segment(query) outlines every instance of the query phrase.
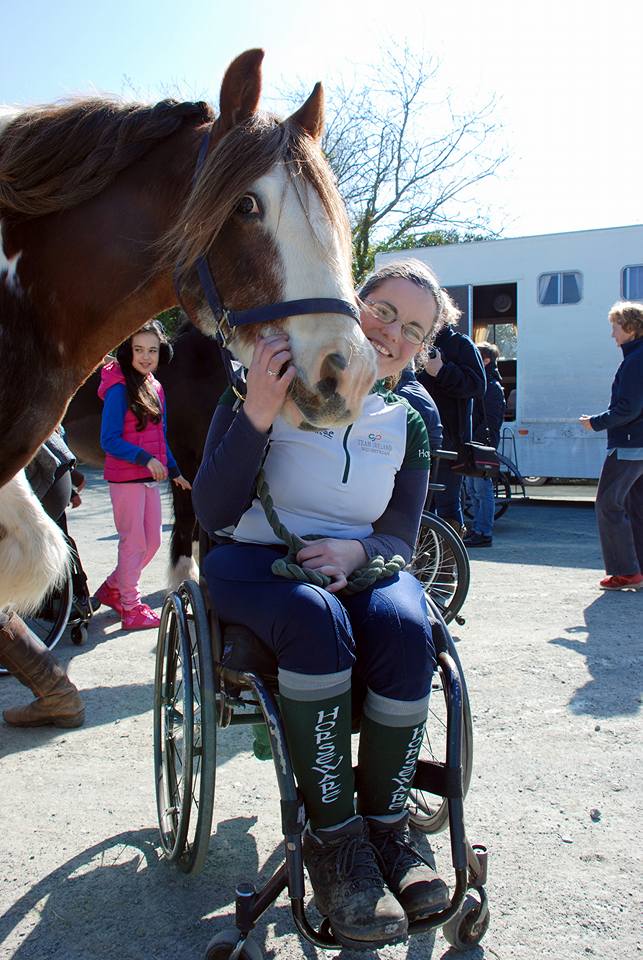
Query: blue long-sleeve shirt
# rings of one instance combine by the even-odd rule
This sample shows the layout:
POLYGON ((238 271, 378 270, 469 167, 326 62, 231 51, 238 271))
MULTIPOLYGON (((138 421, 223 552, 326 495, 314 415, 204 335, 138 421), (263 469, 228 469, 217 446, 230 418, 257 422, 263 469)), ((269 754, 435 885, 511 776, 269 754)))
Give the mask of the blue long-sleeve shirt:
MULTIPOLYGON (((145 467, 154 456, 144 449, 123 439, 123 425, 128 406, 127 388, 124 384, 116 383, 109 388, 104 397, 104 403, 101 422, 100 444, 104 451, 120 459, 145 467)), ((168 474, 172 478, 180 476, 180 471, 167 441, 167 420, 165 406, 163 412, 163 427, 166 440, 168 474)))

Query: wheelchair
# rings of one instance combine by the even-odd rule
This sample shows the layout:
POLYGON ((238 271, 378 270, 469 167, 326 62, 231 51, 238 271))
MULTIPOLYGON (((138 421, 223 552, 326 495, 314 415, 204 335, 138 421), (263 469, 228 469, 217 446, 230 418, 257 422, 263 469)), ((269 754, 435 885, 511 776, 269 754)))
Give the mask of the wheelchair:
MULTIPOLYGON (((69 552, 69 558, 65 577, 61 585, 53 590, 44 600, 37 611, 22 618, 31 631, 51 650, 55 647, 69 628, 72 642, 77 645, 83 644, 87 639, 88 625, 93 613, 87 582, 87 578, 81 562, 75 540, 63 529, 69 552)), ((0 675, 7 674, 6 670, 0 663, 0 675)))
POLYGON ((411 570, 424 586, 426 595, 436 604, 446 624, 454 620, 461 626, 465 621, 459 612, 467 597, 470 582, 470 564, 466 549, 460 536, 448 523, 431 511, 434 494, 446 488, 435 480, 440 460, 455 460, 458 454, 453 451, 437 450, 432 453, 431 472, 425 509, 421 517, 419 533, 411 570))
MULTIPOLYGON (((246 627, 222 625, 207 598, 207 585, 186 580, 165 599, 159 628, 154 691, 154 751, 156 796, 161 844, 166 859, 188 874, 197 874, 207 858, 214 808, 218 730, 241 724, 265 724, 275 762, 284 840, 284 862, 259 891, 250 881, 237 884, 234 927, 220 932, 208 944, 204 960, 260 960, 262 953, 251 932, 257 920, 287 888, 295 927, 304 939, 320 949, 341 949, 326 918, 315 928, 306 914, 302 838, 306 817, 302 799, 296 784, 277 701, 277 667, 273 656, 246 627)), ((409 801, 411 824, 428 835, 448 827, 455 880, 449 908, 409 924, 410 936, 441 927, 446 940, 456 948, 466 949, 480 942, 490 924, 486 892, 487 850, 483 845, 470 845, 464 830, 463 803, 471 780, 473 745, 469 701, 457 652, 442 618, 436 612, 434 630, 438 661, 424 741, 409 801)))

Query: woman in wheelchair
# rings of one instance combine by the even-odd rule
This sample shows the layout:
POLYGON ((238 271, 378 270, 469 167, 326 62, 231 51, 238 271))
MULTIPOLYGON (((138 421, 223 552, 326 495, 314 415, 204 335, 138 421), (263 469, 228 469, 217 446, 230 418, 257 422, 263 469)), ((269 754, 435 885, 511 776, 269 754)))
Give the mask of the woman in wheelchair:
MULTIPOLYGON (((305 801, 308 823, 304 838, 304 856, 319 911, 328 918, 338 941, 347 946, 366 943, 373 948, 405 937, 408 923, 449 906, 448 887, 411 846, 406 805, 425 726, 435 655, 424 589, 411 574, 401 571, 357 593, 342 594, 349 576, 374 556, 411 558, 427 489, 429 457, 426 429, 420 417, 407 403, 376 384, 357 420, 344 429, 294 428, 280 413, 295 374, 287 339, 281 333, 258 340, 248 373, 246 402, 237 409, 230 391, 222 397, 212 420, 201 466, 192 489, 198 522, 217 543, 205 560, 204 570, 211 598, 223 622, 246 625, 276 655, 281 709, 297 781, 305 801), (281 523, 298 536, 317 535, 297 553, 297 563, 330 578, 325 588, 275 575, 270 568, 286 551, 272 530, 254 488, 262 466, 281 523), (351 758, 351 674, 365 689, 355 785, 351 758)), ((396 375, 431 337, 448 302, 432 274, 421 266, 414 275, 388 277, 371 287, 362 309, 362 326, 379 357, 381 378, 396 375)))

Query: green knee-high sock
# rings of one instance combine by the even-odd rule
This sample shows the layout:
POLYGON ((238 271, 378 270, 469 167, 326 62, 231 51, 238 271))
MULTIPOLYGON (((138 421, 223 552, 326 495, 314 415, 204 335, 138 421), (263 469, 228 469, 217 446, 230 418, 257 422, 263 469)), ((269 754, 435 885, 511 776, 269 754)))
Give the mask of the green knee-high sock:
POLYGON ((375 694, 369 689, 366 697, 360 733, 357 780, 358 812, 365 816, 392 816, 403 813, 407 801, 423 737, 428 709, 428 696, 421 700, 410 702, 392 700, 375 694))
POLYGON ((330 827, 354 816, 354 782, 351 757, 351 670, 325 675, 305 675, 279 669, 280 705, 293 766, 299 786, 303 794, 309 819, 313 829, 330 827))

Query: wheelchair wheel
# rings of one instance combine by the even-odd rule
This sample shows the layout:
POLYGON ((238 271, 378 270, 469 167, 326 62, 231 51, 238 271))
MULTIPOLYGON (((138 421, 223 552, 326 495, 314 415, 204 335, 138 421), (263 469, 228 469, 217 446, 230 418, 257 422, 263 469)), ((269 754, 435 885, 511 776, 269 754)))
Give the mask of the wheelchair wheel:
POLYGON ((154 747, 157 805, 161 842, 166 857, 186 872, 194 873, 201 869, 207 855, 213 810, 216 751, 216 726, 214 680, 206 612, 197 584, 187 581, 167 597, 162 611, 157 652, 154 713, 154 747))
POLYGON ((223 931, 212 938, 207 947, 204 960, 229 960, 233 955, 241 960, 261 960, 263 954, 258 944, 248 937, 244 940, 239 952, 235 952, 242 936, 239 930, 231 928, 223 931))
POLYGON ((447 623, 454 619, 460 610, 467 596, 470 579, 470 569, 468 555, 461 540, 450 525, 435 515, 425 511, 421 518, 419 534, 411 570, 424 586, 425 591, 438 607, 442 616, 447 623))
MULTIPOLYGON (((73 590, 70 570, 67 572, 66 578, 62 585, 47 596, 41 605, 40 609, 30 616, 23 617, 24 621, 30 630, 51 650, 57 645, 66 630, 72 608, 73 596, 73 590)), ((0 675, 7 673, 6 669, 0 664, 0 675)))
MULTIPOLYGON (((447 726, 446 691, 441 671, 438 669, 434 675, 429 706, 429 712, 419 759, 430 760, 443 763, 446 758, 447 726)), ((446 799, 420 790, 412 790, 409 799, 410 821, 415 828, 424 833, 429 834, 440 832, 448 823, 448 803, 446 799)), ((462 681, 463 703, 462 730, 462 769, 463 793, 466 798, 471 779, 473 760, 473 732, 470 706, 466 684, 457 652, 453 641, 448 637, 448 652, 458 667, 462 681)))

